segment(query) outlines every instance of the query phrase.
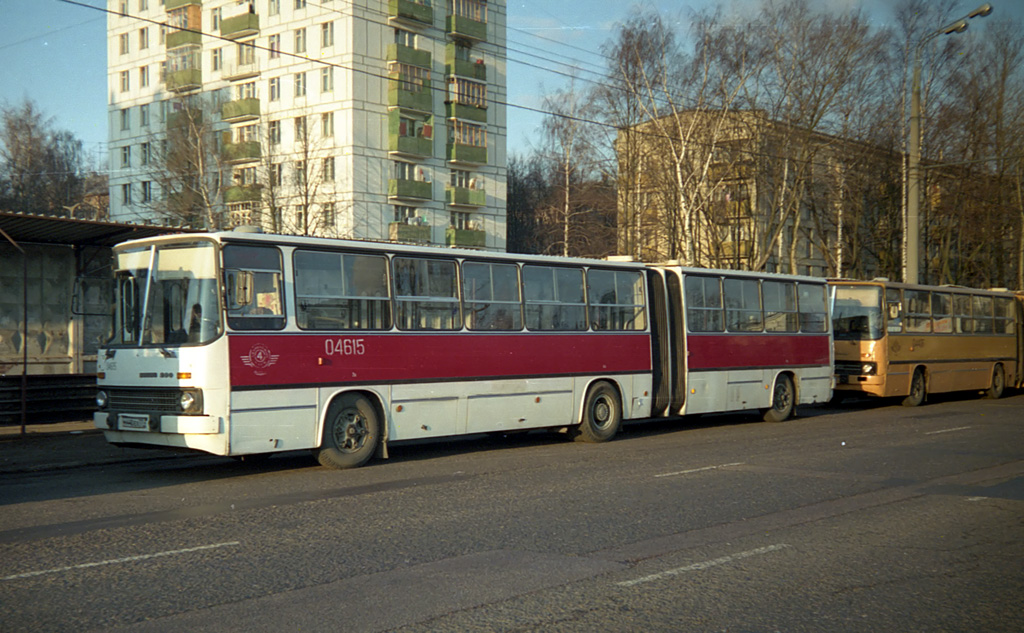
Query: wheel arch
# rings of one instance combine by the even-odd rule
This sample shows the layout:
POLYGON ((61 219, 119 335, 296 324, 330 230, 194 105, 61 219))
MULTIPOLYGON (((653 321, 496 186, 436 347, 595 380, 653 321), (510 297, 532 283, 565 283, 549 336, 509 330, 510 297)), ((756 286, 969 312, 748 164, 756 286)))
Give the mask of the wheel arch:
POLYGON ((626 406, 623 387, 620 382, 616 378, 604 376, 594 376, 587 381, 584 387, 577 396, 575 406, 576 411, 574 416, 575 424, 580 424, 584 422, 585 408, 585 404, 587 396, 596 384, 603 382, 609 384, 616 392, 618 396, 619 414, 622 420, 626 419, 625 412, 626 406))
POLYGON ((380 441, 381 447, 385 447, 389 436, 390 420, 389 410, 385 403, 385 398, 378 390, 370 388, 346 388, 336 390, 323 400, 323 404, 318 412, 317 420, 316 441, 315 448, 323 446, 323 436, 328 412, 335 401, 347 395, 352 394, 363 396, 369 400, 378 415, 382 425, 380 441))

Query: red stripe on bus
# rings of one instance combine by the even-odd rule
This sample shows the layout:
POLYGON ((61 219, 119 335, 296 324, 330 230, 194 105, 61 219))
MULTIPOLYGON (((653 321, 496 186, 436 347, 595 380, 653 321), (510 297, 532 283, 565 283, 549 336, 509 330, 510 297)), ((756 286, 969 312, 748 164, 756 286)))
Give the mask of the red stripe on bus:
POLYGON ((478 334, 354 334, 346 335, 229 335, 231 381, 232 387, 244 387, 298 384, 384 383, 524 376, 532 377, 632 373, 646 373, 652 370, 649 335, 643 334, 519 334, 500 335, 478 334))
POLYGON ((794 366, 827 366, 830 361, 831 344, 828 335, 786 335, 772 334, 750 335, 702 335, 687 336, 688 366, 690 370, 734 369, 794 366))

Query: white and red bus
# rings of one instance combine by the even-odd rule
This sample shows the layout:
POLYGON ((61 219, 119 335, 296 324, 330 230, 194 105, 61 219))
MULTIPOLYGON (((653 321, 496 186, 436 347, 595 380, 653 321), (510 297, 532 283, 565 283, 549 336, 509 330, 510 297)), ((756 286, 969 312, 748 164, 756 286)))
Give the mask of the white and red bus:
POLYGON ((359 466, 394 442, 444 436, 548 428, 562 429, 583 441, 611 440, 623 419, 752 408, 766 408, 768 420, 788 417, 795 403, 828 400, 829 382, 818 384, 810 366, 831 377, 831 341, 824 307, 824 283, 807 278, 715 273, 621 262, 498 254, 387 244, 235 232, 142 239, 117 246, 114 252, 117 295, 114 337, 99 356, 96 424, 113 444, 192 449, 231 457, 312 448, 322 464, 338 468, 359 466), (682 305, 691 298, 691 279, 700 280, 702 305, 690 313, 682 305))

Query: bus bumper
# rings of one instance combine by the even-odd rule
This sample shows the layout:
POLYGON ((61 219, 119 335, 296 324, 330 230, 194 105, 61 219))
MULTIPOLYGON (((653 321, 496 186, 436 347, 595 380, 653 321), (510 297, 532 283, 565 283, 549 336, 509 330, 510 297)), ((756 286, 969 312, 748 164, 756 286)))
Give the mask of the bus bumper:
POLYGON ((154 431, 170 434, 217 434, 221 432, 219 418, 212 416, 204 416, 163 415, 159 416, 159 427, 155 429, 146 429, 129 426, 127 422, 119 420, 116 413, 102 412, 95 412, 94 417, 94 425, 97 429, 131 432, 141 432, 154 431))

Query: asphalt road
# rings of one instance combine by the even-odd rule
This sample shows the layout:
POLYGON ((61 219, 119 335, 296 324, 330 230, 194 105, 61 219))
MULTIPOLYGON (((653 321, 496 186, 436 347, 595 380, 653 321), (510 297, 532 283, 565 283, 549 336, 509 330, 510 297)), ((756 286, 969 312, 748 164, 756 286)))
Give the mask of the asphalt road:
POLYGON ((601 445, 574 444, 553 433, 472 439, 392 448, 391 459, 343 473, 318 467, 308 454, 279 456, 259 465, 193 455, 0 476, 0 631, 21 631, 727 631, 733 632, 816 631, 1024 631, 1024 394, 993 401, 967 395, 909 409, 888 403, 854 402, 842 408, 804 408, 800 418, 781 424, 761 423, 752 415, 727 415, 631 425, 613 442, 601 445))

